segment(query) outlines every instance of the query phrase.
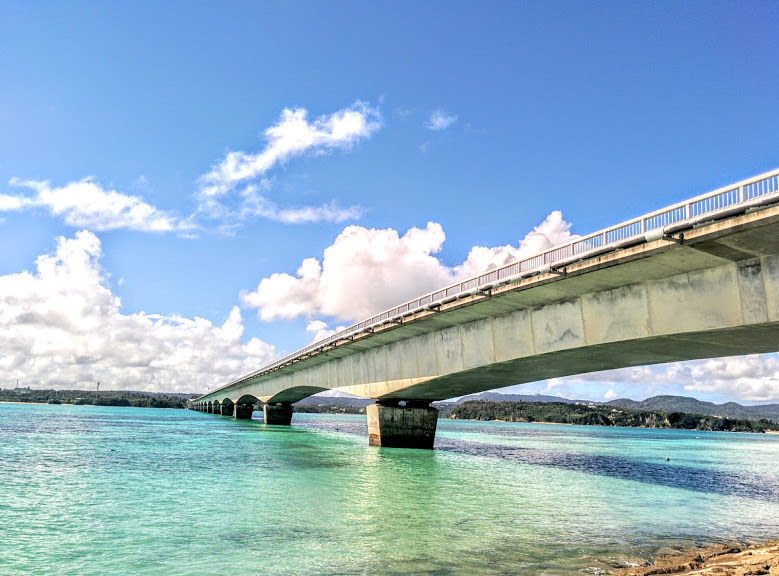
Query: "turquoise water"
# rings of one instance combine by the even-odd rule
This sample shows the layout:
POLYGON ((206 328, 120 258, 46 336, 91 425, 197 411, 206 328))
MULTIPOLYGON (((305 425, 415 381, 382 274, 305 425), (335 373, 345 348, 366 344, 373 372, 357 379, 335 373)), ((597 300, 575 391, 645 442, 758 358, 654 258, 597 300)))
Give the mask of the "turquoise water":
POLYGON ((259 420, 243 421, 191 411, 98 407, 0 404, 0 574, 5 575, 366 575, 600 574, 625 562, 649 560, 656 552, 697 543, 762 540, 779 537, 779 436, 505 423, 440 421, 435 451, 368 448, 365 417, 295 414, 292 427, 265 427, 259 420))

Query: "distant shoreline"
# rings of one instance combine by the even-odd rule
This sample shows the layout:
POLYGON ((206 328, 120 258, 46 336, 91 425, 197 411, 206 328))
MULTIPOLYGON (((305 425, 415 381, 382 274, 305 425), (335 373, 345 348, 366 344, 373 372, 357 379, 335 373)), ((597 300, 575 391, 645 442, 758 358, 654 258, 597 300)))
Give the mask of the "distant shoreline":
MULTIPOLYGON (((47 402, 36 402, 16 401, 0 400, 0 404, 19 404, 42 405, 57 405, 59 404, 50 404, 47 402)), ((60 402, 59 405, 73 405, 72 403, 66 403, 60 402)))
MULTIPOLYGON (((58 406, 78 406, 101 407, 135 408, 145 408, 148 406, 130 406, 120 405, 98 404, 82 403, 84 404, 77 404, 70 402, 60 402, 56 403, 40 402, 14 401, 0 400, 0 404, 7 404, 16 405, 20 404, 31 405, 58 406)), ((181 408, 165 407, 154 407, 157 409, 161 408, 166 409, 179 409, 181 408)))
POLYGON ((47 389, 16 388, 12 389, 0 389, 0 402, 13 404, 82 405, 130 407, 171 408, 182 409, 187 408, 187 402, 193 395, 173 393, 161 393, 121 390, 59 390, 47 389))

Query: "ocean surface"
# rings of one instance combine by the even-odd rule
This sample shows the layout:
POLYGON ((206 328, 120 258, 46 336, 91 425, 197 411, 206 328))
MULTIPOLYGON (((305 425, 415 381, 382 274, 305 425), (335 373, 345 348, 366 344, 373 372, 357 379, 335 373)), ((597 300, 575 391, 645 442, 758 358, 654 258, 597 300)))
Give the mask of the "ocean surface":
POLYGON ((542 575, 599 574, 631 562, 644 562, 660 552, 696 544, 738 541, 754 542, 779 537, 779 436, 490 422, 440 421, 435 451, 369 448, 365 416, 295 414, 292 427, 267 427, 259 420, 246 421, 183 410, 42 405, 0 404, 0 575, 150 575, 491 575, 495 574, 542 575))

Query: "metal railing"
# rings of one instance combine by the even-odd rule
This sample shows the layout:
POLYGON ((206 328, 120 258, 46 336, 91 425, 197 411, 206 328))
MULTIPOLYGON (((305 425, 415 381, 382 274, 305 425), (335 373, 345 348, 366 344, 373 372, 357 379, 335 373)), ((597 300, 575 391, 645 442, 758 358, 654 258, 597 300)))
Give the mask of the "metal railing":
POLYGON ((584 259, 662 236, 662 231, 671 226, 676 230, 702 222, 732 215, 734 207, 746 210, 751 207, 779 201, 779 169, 777 169, 616 225, 537 254, 440 289, 385 311, 307 346, 226 385, 211 393, 257 377, 288 365, 338 342, 352 339, 357 334, 371 332, 373 328, 401 322, 403 318, 424 310, 434 309, 446 303, 544 272, 584 259))

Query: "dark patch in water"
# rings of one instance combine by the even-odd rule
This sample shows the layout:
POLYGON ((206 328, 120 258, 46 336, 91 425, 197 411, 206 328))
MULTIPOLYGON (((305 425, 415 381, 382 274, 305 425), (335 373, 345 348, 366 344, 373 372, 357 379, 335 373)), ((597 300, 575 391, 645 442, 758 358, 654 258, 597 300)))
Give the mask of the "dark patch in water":
POLYGON ((293 421, 293 425, 324 431, 363 436, 367 438, 367 423, 365 417, 363 416, 359 418, 351 418, 347 419, 343 418, 308 418, 293 421))
POLYGON ((678 465, 655 464, 615 456, 582 454, 504 446, 468 441, 458 441, 442 438, 436 444, 436 449, 482 457, 487 457, 578 472, 706 493, 747 497, 772 502, 779 502, 779 486, 774 479, 756 475, 704 469, 678 465))
MULTIPOLYGON (((436 438, 436 450, 507 460, 518 463, 536 465, 693 491, 705 493, 746 497, 770 502, 779 503, 779 482, 773 478, 753 474, 737 473, 662 463, 652 463, 616 456, 584 454, 506 446, 462 440, 454 440, 441 435, 436 438)), ((363 437, 367 435, 367 424, 363 418, 346 419, 340 418, 311 418, 294 423, 308 428, 349 434, 363 437)), ((493 435, 526 436, 555 435, 552 429, 545 429, 542 433, 524 428, 512 428, 502 427, 495 429, 488 425, 474 427, 468 431, 493 435)), ((596 430, 576 431, 577 436, 603 438, 596 430)), ((637 430, 634 435, 624 431, 622 439, 642 436, 637 430)), ((660 431, 657 435, 671 438, 674 431, 660 431)), ((447 429, 447 422, 439 421, 439 428, 447 429)), ((565 434, 571 434, 572 430, 566 429, 565 434)))

